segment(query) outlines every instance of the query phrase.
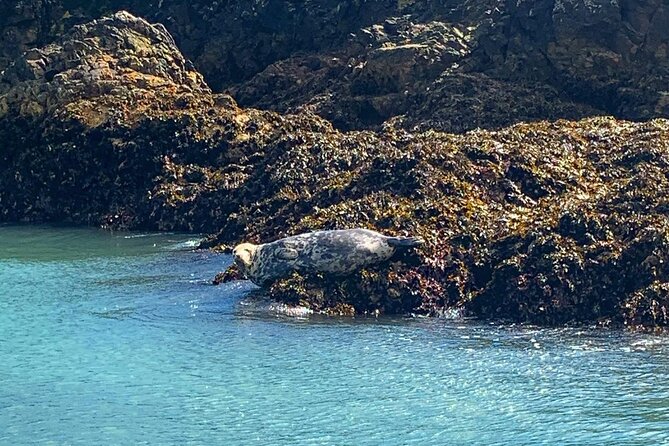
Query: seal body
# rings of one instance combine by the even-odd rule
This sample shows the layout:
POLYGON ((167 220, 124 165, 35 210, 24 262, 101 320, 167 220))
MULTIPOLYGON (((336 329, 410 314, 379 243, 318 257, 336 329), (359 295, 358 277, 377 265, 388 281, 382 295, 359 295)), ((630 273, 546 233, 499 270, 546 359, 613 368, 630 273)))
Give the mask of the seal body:
POLYGON ((422 244, 423 240, 418 237, 389 237, 374 231, 365 229, 315 231, 285 238, 266 244, 257 245, 246 243, 238 245, 233 251, 235 262, 243 273, 257 285, 264 286, 280 278, 288 276, 294 271, 301 273, 322 273, 336 275, 345 275, 368 266, 388 261, 399 249, 407 249, 422 244))

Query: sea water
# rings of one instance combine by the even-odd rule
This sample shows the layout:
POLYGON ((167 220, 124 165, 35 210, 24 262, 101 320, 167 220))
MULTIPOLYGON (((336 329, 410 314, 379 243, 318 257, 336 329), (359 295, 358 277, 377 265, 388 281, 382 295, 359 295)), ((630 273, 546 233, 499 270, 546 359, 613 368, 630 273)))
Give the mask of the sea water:
POLYGON ((24 226, 0 226, 0 445, 138 445, 494 445, 572 444, 577 445, 669 445, 669 338, 609 330, 581 328, 553 329, 495 325, 476 321, 409 318, 296 318, 278 314, 272 306, 248 294, 255 287, 246 281, 210 286, 211 278, 230 263, 229 256, 193 250, 197 242, 192 236, 168 234, 112 233, 97 230, 24 226))

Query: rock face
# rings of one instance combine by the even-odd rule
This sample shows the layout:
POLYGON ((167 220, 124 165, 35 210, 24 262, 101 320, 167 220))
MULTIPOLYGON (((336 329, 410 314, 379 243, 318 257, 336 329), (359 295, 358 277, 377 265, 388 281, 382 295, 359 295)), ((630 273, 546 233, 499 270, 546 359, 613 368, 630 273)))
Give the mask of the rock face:
POLYGON ((377 128, 389 117, 408 117, 425 122, 420 108, 426 98, 434 104, 467 110, 479 108, 456 124, 454 116, 444 120, 448 131, 476 128, 481 123, 490 128, 508 124, 503 115, 518 116, 516 121, 565 118, 573 119, 596 113, 637 120, 669 116, 669 100, 664 87, 669 79, 668 44, 669 6, 661 0, 533 0, 345 1, 337 0, 298 2, 287 0, 228 2, 169 0, 6 0, 0 7, 0 71, 27 49, 54 41, 73 26, 122 9, 165 25, 181 49, 216 92, 233 91, 242 105, 279 110, 308 108, 333 121, 339 129, 377 128), (512 113, 484 113, 511 99, 512 113), (469 100, 461 103, 456 98, 465 92, 469 100), (445 77, 443 68, 455 68, 445 77), (478 86, 472 87, 472 75, 478 86))
POLYGON ((470 30, 438 21, 416 24, 407 16, 385 20, 383 24, 365 28, 346 45, 345 50, 317 56, 313 55, 298 56, 272 65, 250 80, 232 89, 232 93, 242 104, 274 109, 281 112, 307 110, 328 119, 338 128, 345 130, 378 128, 391 126, 407 129, 427 129, 460 132, 477 128, 499 128, 520 121, 563 118, 576 119, 603 113, 592 107, 572 101, 548 84, 534 81, 514 82, 496 79, 482 72, 472 72, 469 68, 473 62, 472 51, 476 44, 470 30))
POLYGON ((359 30, 354 39, 321 59, 299 55, 277 63, 232 90, 242 105, 268 107, 279 110, 307 108, 330 120, 341 129, 378 127, 391 117, 397 117, 405 125, 419 125, 457 132, 478 127, 496 128, 520 121, 563 118, 574 119, 595 114, 609 114, 626 119, 642 120, 669 115, 667 94, 664 87, 669 79, 668 44, 669 6, 660 0, 574 0, 522 1, 510 0, 503 2, 465 2, 458 8, 428 8, 425 2, 413 2, 406 11, 413 14, 385 19, 383 23, 359 30), (445 113, 436 122, 428 115, 436 109, 445 113))
POLYGON ((214 100, 202 77, 190 68, 163 27, 151 24, 121 11, 110 17, 75 27, 60 43, 28 51, 4 72, 2 83, 5 93, 0 98, 0 134, 5 148, 0 155, 4 172, 0 179, 0 206, 3 220, 64 220, 82 223, 98 223, 103 213, 110 218, 121 218, 145 198, 147 187, 160 171, 160 156, 170 156, 166 148, 143 137, 134 137, 133 132, 150 123, 157 115, 163 120, 202 106, 213 105, 214 100))
POLYGON ((645 119, 662 116, 666 118, 668 111, 664 89, 669 73, 668 44, 669 6, 661 0, 577 0, 517 1, 506 1, 503 10, 497 11, 476 31, 480 37, 476 57, 482 64, 478 67, 491 75, 507 79, 534 79, 547 82, 574 98, 622 118, 633 119, 645 119))
POLYGON ((218 90, 233 83, 247 79, 274 62, 285 58, 297 51, 316 51, 334 46, 363 25, 375 23, 391 11, 398 11, 398 2, 389 0, 357 1, 352 2, 337 0, 299 2, 279 0, 255 0, 240 2, 163 0, 97 0, 86 2, 75 0, 6 0, 0 8, 0 25, 6 25, 0 55, 0 71, 23 50, 55 40, 70 27, 122 9, 165 25, 187 55, 205 75, 211 85, 218 90))
MULTIPOLYGON (((295 276, 275 283, 269 292, 278 300, 333 314, 413 312, 436 315, 455 309, 468 315, 547 324, 578 322, 622 323, 649 327, 669 325, 669 203, 669 121, 658 119, 635 123, 598 115, 613 108, 622 115, 633 109, 648 116, 662 116, 662 92, 648 87, 663 78, 662 31, 654 23, 663 16, 661 3, 653 14, 636 3, 612 2, 595 9, 581 9, 580 3, 509 2, 498 9, 482 8, 483 2, 462 2, 451 8, 446 1, 429 6, 420 2, 393 2, 391 9, 414 15, 386 17, 375 25, 361 25, 354 34, 274 63, 275 51, 231 89, 241 102, 258 104, 276 111, 241 108, 231 96, 213 92, 162 25, 121 12, 75 26, 61 36, 52 25, 38 25, 34 42, 54 40, 17 58, 0 76, 0 221, 63 221, 112 227, 184 230, 212 233, 208 246, 266 242, 308 230, 365 227, 391 235, 420 235, 427 241, 417 254, 334 281, 327 278, 295 276), (645 28, 648 41, 612 66, 600 61, 604 50, 624 52, 627 44, 611 38, 631 30, 645 28), (587 78, 591 86, 583 104, 574 100, 587 78), (559 49, 590 47, 589 58, 559 49), (610 22, 606 38, 588 28, 610 22), (642 105, 625 109, 624 93, 642 105), (649 83, 634 83, 643 72, 649 83)), ((255 2, 259 17, 286 2, 255 2)), ((13 28, 26 29, 43 22, 26 15, 13 28)), ((361 2, 359 7, 379 12, 379 2, 361 2)), ((62 2, 38 3, 58 9, 62 2)), ((309 2, 305 11, 320 10, 309 2)), ((340 34, 342 27, 321 35, 340 34)), ((93 9, 114 3, 89 4, 93 9)), ((375 20, 371 12, 359 20, 375 20)))

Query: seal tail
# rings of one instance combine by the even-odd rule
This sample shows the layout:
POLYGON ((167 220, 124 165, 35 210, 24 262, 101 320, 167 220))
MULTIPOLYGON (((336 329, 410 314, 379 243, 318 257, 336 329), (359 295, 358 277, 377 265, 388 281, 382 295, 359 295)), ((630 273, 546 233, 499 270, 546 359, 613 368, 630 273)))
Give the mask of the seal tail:
POLYGON ((401 249, 406 249, 416 247, 424 244, 424 239, 421 237, 388 237, 387 241, 390 246, 401 249))

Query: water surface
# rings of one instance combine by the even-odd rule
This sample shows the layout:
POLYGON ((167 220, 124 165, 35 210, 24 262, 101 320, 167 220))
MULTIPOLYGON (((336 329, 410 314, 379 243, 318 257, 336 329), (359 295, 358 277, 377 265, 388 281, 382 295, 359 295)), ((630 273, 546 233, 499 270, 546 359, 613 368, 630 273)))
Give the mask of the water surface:
POLYGON ((228 256, 193 251, 193 236, 113 233, 94 230, 21 226, 0 228, 0 445, 51 444, 356 445, 415 445, 602 444, 648 445, 669 444, 669 338, 603 330, 518 328, 464 321, 413 319, 298 319, 275 314, 264 305, 245 297, 253 286, 244 281, 213 287, 208 281, 231 261, 228 256))

